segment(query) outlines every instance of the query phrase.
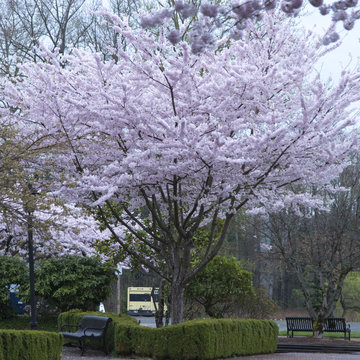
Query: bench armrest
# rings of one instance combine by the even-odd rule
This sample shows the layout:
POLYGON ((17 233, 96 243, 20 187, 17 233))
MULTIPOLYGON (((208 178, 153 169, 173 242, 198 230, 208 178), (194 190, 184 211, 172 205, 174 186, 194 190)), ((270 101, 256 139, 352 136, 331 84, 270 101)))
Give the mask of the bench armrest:
POLYGON ((73 328, 78 329, 79 327, 78 325, 68 324, 63 324, 61 327, 60 331, 63 331, 65 327, 66 328, 73 328))
POLYGON ((88 327, 89 328, 85 328, 83 331, 85 336, 90 336, 85 333, 88 331, 95 330, 103 333, 100 335, 103 336, 104 334, 105 327, 98 328, 94 328, 88 327))

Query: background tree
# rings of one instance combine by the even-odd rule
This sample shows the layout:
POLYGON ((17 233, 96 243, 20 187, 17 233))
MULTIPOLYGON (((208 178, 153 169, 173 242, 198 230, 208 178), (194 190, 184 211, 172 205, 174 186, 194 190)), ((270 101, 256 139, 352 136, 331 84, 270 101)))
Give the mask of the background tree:
POLYGON ((233 304, 232 311, 232 316, 239 318, 252 318, 265 319, 269 318, 273 319, 274 314, 280 309, 277 303, 270 298, 268 293, 266 289, 261 288, 257 288, 251 296, 237 299, 233 304))
POLYGON ((89 46, 87 32, 92 25, 94 20, 94 14, 89 11, 99 8, 100 3, 92 2, 87 2, 83 0, 5 0, 1 3, 0 32, 0 39, 1 65, 0 70, 2 75, 19 76, 19 64, 29 61, 37 62, 42 60, 37 51, 39 44, 43 41, 53 50, 57 49, 61 54, 71 50, 71 46, 85 47, 89 46))
POLYGON ((243 300, 254 296, 254 291, 252 283, 252 273, 242 269, 240 262, 233 258, 229 258, 220 256, 215 256, 186 286, 185 296, 193 302, 196 302, 202 305, 207 315, 211 317, 220 318, 229 316, 230 310, 237 301, 246 302, 243 300))
POLYGON ((357 316, 360 312, 360 303, 358 294, 360 290, 360 280, 359 273, 356 271, 350 273, 345 279, 342 291, 340 298, 340 304, 342 312, 342 316, 345 317, 353 314, 357 316))
POLYGON ((358 215, 359 203, 359 178, 358 164, 348 167, 341 175, 336 186, 340 185, 348 187, 349 191, 342 191, 334 193, 326 192, 322 195, 332 202, 328 211, 312 210, 308 208, 303 208, 301 219, 291 210, 284 211, 279 214, 270 215, 266 234, 271 240, 274 247, 274 252, 278 254, 285 263, 288 268, 293 270, 296 275, 305 299, 306 307, 316 326, 316 336, 322 336, 323 323, 328 317, 333 316, 337 303, 340 297, 346 276, 352 271, 358 269, 360 265, 359 258, 358 215))

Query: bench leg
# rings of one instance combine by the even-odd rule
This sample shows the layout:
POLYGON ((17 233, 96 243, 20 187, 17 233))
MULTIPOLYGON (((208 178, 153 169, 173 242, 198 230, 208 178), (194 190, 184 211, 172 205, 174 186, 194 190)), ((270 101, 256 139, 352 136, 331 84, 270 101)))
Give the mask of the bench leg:
POLYGON ((79 341, 79 345, 81 350, 81 356, 83 356, 85 351, 85 343, 84 339, 80 339, 79 341))
POLYGON ((105 336, 103 336, 103 348, 106 355, 108 355, 108 354, 105 341, 105 336))

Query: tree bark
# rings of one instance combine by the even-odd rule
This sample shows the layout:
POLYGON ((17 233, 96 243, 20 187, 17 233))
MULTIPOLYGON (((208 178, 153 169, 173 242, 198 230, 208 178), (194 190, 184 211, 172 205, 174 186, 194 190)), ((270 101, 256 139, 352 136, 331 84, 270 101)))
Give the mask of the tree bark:
POLYGON ((322 339, 323 337, 323 331, 325 323, 325 320, 323 315, 322 314, 318 314, 317 319, 313 322, 314 334, 313 333, 314 338, 317 338, 322 339))
POLYGON ((157 306, 154 296, 154 292, 153 294, 154 288, 152 291, 152 298, 156 312, 155 310, 155 318, 156 328, 160 328, 163 326, 164 310, 164 299, 162 290, 163 288, 163 279, 161 279, 160 282, 158 292, 158 304, 157 306))
POLYGON ((184 304, 184 285, 181 283, 177 282, 173 282, 171 285, 171 306, 170 315, 172 323, 173 324, 177 324, 182 322, 183 320, 184 304))

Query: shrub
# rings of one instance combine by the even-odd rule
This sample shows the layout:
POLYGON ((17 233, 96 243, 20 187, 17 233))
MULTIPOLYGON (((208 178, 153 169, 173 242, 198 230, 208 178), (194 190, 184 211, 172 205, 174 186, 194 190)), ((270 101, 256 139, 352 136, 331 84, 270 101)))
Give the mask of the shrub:
POLYGON ((63 336, 56 333, 41 331, 19 330, 0 330, 0 360, 60 360, 61 357, 63 336))
POLYGON ((234 258, 230 258, 218 255, 213 258, 186 286, 185 296, 189 299, 202 305, 207 315, 211 317, 220 318, 226 317, 234 302, 234 299, 240 299, 244 301, 254 296, 254 292, 252 282, 252 273, 243 269, 240 262, 234 258))
POLYGON ((266 320, 222 319, 210 319, 189 321, 176 325, 168 326, 158 329, 138 325, 135 319, 125 315, 72 311, 60 314, 58 321, 60 327, 64 324, 71 324, 76 325, 80 323, 82 316, 89 315, 110 316, 113 320, 109 326, 106 336, 106 345, 109 351, 113 350, 116 354, 121 356, 129 354, 160 359, 211 359, 243 355, 248 355, 275 352, 277 345, 278 326, 275 322, 266 320))
POLYGON ((265 353, 271 353, 276 350, 277 342, 278 328, 275 322, 263 320, 219 319, 207 319, 190 321, 179 324, 158 329, 119 323, 115 326, 115 337, 116 351, 118 355, 134 354, 140 356, 146 356, 158 359, 210 359, 240 355, 247 355, 265 353))
POLYGON ((261 288, 256 289, 254 293, 246 298, 235 298, 233 303, 227 315, 240 318, 264 319, 268 318, 278 311, 279 309, 278 305, 274 301, 270 299, 266 290, 261 288))
MULTIPOLYGON (((48 305, 57 307, 62 311, 67 311, 73 308, 81 308, 83 311, 94 310, 100 301, 104 300, 110 292, 110 282, 115 279, 115 270, 111 265, 99 262, 96 258, 77 256, 64 256, 59 258, 42 259, 37 262, 35 278, 35 287, 37 296, 41 297, 46 301, 48 305)), ((24 284, 23 288, 25 295, 29 294, 28 284, 24 284)))

